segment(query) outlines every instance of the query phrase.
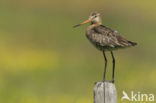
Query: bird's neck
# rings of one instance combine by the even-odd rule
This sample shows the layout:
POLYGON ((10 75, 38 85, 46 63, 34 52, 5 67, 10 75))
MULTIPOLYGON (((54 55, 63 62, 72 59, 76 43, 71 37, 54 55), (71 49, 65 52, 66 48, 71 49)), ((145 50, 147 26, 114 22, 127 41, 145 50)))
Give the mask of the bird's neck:
POLYGON ((91 29, 98 26, 102 24, 101 22, 96 22, 98 23, 91 23, 89 27, 91 29))
POLYGON ((92 24, 88 26, 86 33, 87 36, 91 34, 91 31, 93 28, 98 26, 102 24, 100 23, 94 23, 96 24, 92 24))

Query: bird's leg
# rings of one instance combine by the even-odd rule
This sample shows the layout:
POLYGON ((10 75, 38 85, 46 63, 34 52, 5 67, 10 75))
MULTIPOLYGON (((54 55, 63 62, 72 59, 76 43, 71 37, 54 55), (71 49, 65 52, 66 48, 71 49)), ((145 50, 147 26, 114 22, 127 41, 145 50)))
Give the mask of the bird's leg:
POLYGON ((112 60, 113 66, 112 79, 112 83, 114 83, 114 79, 115 69, 115 58, 112 51, 111 52, 112 60))
POLYGON ((105 62, 104 71, 103 80, 104 82, 106 78, 106 74, 107 64, 107 60, 106 55, 104 50, 103 53, 103 54, 105 62))

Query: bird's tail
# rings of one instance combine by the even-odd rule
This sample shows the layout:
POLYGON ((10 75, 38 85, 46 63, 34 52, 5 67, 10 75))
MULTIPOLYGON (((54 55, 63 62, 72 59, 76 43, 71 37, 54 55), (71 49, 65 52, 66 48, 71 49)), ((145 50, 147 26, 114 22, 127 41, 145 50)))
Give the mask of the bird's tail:
POLYGON ((137 43, 130 41, 127 42, 129 43, 133 46, 137 45, 137 43))

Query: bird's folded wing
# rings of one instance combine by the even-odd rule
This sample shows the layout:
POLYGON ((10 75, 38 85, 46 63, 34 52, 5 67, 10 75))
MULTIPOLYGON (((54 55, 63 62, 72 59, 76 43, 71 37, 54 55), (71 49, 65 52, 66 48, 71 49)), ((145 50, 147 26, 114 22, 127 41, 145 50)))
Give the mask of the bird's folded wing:
POLYGON ((102 46, 118 47, 122 47, 131 46, 131 45, 130 41, 129 41, 122 36, 117 31, 113 30, 112 29, 102 25, 98 26, 94 28, 93 29, 95 33, 94 35, 93 35, 95 39, 94 41, 98 43, 102 46))

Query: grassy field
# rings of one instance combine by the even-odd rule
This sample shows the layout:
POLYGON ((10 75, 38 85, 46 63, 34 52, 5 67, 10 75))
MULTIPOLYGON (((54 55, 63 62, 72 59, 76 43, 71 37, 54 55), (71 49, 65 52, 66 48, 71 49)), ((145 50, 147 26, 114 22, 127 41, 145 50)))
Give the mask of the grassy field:
MULTIPOLYGON (((83 21, 88 18, 90 12, 97 11, 101 13, 104 25, 108 26, 118 31, 127 38, 138 43, 137 47, 115 51, 116 61, 116 86, 118 93, 118 103, 131 103, 127 101, 121 101, 122 93, 123 89, 128 92, 132 91, 144 93, 151 93, 156 94, 156 84, 155 80, 156 76, 156 50, 155 45, 156 31, 155 27, 156 23, 156 7, 155 5, 156 1, 152 0, 148 1, 141 1, 143 0, 133 1, 129 0, 125 1, 118 0, 114 1, 105 1, 107 0, 99 1, 95 0, 91 1, 77 0, 78 1, 70 0, 63 1, 33 0, 22 1, 18 0, 14 1, 6 0, 0 2, 0 71, 0 103, 93 103, 93 91, 94 83, 102 80, 104 63, 102 53, 94 48, 85 37, 85 32, 87 25, 85 25, 79 28, 73 29, 72 26, 83 21)), ((111 63, 110 52, 107 53, 109 59, 108 70, 108 79, 111 79, 111 63)))

